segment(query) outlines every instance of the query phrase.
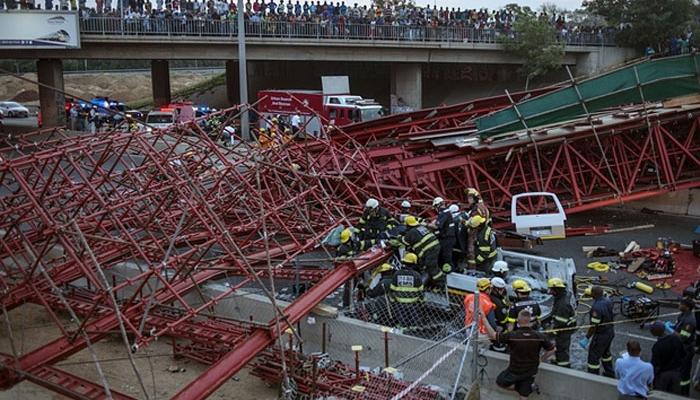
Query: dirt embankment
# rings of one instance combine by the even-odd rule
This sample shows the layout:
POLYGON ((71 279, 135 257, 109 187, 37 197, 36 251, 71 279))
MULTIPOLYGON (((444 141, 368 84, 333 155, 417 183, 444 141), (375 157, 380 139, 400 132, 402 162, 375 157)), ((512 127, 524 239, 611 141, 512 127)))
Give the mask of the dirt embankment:
MULTIPOLYGON (((150 72, 110 72, 104 73, 69 74, 64 75, 65 90, 69 95, 73 95, 90 100, 95 96, 107 96, 126 103, 132 102, 151 97, 151 83, 150 72)), ((12 100, 33 104, 38 103, 38 88, 36 84, 18 79, 12 76, 0 76, 0 100, 12 100)), ((200 84, 220 72, 208 70, 204 71, 171 71, 171 92, 176 92, 187 87, 200 84)), ((31 73, 22 75, 27 79, 36 80, 36 74, 31 73)))

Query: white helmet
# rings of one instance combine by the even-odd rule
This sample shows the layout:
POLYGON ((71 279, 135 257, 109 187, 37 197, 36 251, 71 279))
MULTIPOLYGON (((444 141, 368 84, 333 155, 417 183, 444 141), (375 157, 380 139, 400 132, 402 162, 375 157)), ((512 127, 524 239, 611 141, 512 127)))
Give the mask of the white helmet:
POLYGON ((501 272, 508 272, 509 270, 507 262, 500 260, 495 262, 494 262, 493 266, 491 270, 496 273, 501 272))
POLYGON ((379 201, 373 198, 369 198, 366 203, 365 206, 367 208, 375 209, 376 208, 379 206, 379 201))
POLYGON ((455 214, 459 212, 459 206, 457 204, 453 204, 449 206, 449 209, 450 213, 455 214))
POLYGON ((502 278, 498 277, 495 277, 491 279, 491 286, 495 288, 506 288, 506 283, 502 278))
POLYGON ((443 203, 444 202, 443 198, 439 197, 435 197, 432 203, 433 207, 437 206, 443 203))
POLYGON ((404 200, 403 202, 402 200, 401 206, 402 208, 407 209, 411 208, 411 204, 408 200, 404 200))

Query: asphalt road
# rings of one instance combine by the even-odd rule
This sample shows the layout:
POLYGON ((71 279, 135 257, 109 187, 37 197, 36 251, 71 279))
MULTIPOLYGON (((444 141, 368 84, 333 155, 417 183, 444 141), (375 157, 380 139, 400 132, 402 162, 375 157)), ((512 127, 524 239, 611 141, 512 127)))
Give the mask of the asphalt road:
MULTIPOLYGON (((654 224, 653 228, 629 232, 591 236, 572 237, 562 240, 551 240, 536 249, 539 254, 550 257, 569 257, 575 260, 578 277, 593 277, 601 275, 607 277, 609 285, 618 287, 625 295, 638 295, 643 293, 635 289, 628 289, 624 286, 629 282, 638 280, 635 275, 622 271, 612 271, 602 274, 586 268, 587 263, 600 259, 588 259, 580 247, 601 245, 621 252, 632 239, 644 247, 654 247, 657 238, 666 237, 681 243, 690 244, 695 239, 700 239, 700 235, 694 233, 695 228, 700 226, 700 218, 674 216, 661 214, 647 214, 624 207, 618 208, 606 208, 569 216, 566 226, 611 225, 614 229, 649 224, 654 224)), ((612 349, 614 359, 626 350, 626 343, 630 340, 638 340, 642 346, 644 360, 650 360, 650 352, 655 340, 646 329, 641 329, 638 322, 627 322, 615 326, 616 333, 612 349)), ((573 369, 585 370, 586 366, 587 351, 579 347, 578 342, 585 332, 581 329, 572 338, 571 352, 573 369)), ((672 291, 655 289, 652 298, 660 300, 673 301, 679 299, 679 295, 672 291)), ((590 301, 579 306, 579 325, 588 324, 588 314, 590 301)), ((660 314, 672 313, 678 311, 673 307, 661 307, 660 314)), ((616 320, 623 320, 616 305, 616 320)), ((675 315, 664 319, 675 321, 675 315)), ((621 298, 615 297, 612 302, 619 302, 621 298)), ((700 398, 697 392, 692 398, 700 398)))

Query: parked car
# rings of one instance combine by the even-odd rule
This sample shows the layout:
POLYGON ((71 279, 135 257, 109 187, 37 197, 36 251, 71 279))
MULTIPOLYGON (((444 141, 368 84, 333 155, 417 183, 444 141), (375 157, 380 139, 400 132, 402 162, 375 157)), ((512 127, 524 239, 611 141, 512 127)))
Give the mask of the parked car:
POLYGON ((9 118, 27 118, 29 115, 29 111, 27 108, 16 102, 8 101, 0 102, 0 109, 3 113, 3 114, 9 118))

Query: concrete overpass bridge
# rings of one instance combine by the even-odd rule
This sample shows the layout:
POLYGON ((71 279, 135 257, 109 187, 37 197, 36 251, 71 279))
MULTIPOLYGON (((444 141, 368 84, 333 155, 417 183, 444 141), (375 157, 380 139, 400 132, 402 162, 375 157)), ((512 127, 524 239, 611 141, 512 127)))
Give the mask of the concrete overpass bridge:
MULTIPOLYGON (((305 23, 262 23, 248 22, 246 26, 246 47, 250 73, 249 84, 252 94, 266 83, 256 83, 256 65, 273 62, 297 63, 302 74, 310 64, 329 63, 356 65, 364 64, 365 68, 385 68, 389 79, 379 79, 387 84, 390 93, 412 108, 423 108, 423 78, 428 67, 438 65, 453 69, 462 66, 513 66, 521 64, 521 60, 507 53, 499 43, 498 32, 456 27, 388 26, 305 23)), ((226 60, 227 98, 236 103, 238 90, 236 28, 235 23, 227 21, 131 20, 115 18, 91 18, 81 20, 81 48, 54 50, 0 50, 0 59, 38 59, 39 82, 46 84, 39 89, 45 125, 62 124, 63 95, 47 86, 63 89, 62 59, 151 59, 153 97, 156 105, 170 102, 169 60, 226 60)), ((611 39, 603 35, 576 34, 560 38, 566 43, 563 64, 575 67, 578 75, 591 73, 607 66, 617 64, 633 56, 632 50, 615 47, 611 39)), ((280 70, 276 75, 291 76, 280 70)), ((356 80, 368 74, 360 73, 356 80)))

